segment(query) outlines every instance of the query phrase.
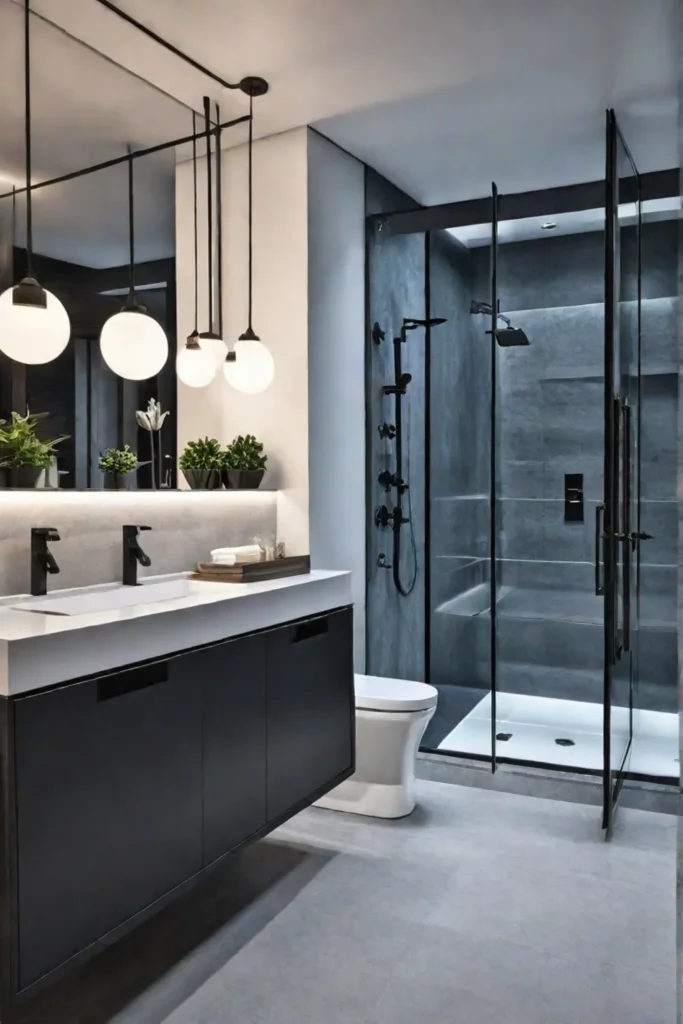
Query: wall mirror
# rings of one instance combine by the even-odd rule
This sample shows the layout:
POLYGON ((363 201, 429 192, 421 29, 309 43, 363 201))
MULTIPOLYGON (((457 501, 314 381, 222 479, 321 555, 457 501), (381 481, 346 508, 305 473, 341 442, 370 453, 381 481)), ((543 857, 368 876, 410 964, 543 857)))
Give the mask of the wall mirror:
MULTIPOLYGON (((130 489, 176 487, 175 168, 178 155, 175 146, 134 160, 135 268, 139 299, 167 333, 170 352, 165 365, 156 376, 137 382, 117 376, 103 360, 99 342, 102 325, 122 307, 129 290, 129 169, 127 161, 76 177, 78 171, 125 157, 129 149, 143 150, 192 134, 192 111, 73 38, 36 14, 31 15, 32 184, 34 270, 42 285, 58 296, 70 316, 71 338, 63 353, 51 362, 29 366, 0 353, 0 419, 11 420, 12 413, 49 413, 35 424, 36 435, 44 440, 66 435, 50 468, 30 479, 3 474, 2 485, 99 489, 116 484, 99 469, 100 452, 128 444, 137 457, 138 467, 126 475, 125 486, 130 489), (169 413, 160 432, 153 436, 137 424, 136 410, 145 410, 153 398, 169 413)), ((24 75, 24 9, 13 0, 0 1, 0 293, 26 275, 26 245, 24 75)))

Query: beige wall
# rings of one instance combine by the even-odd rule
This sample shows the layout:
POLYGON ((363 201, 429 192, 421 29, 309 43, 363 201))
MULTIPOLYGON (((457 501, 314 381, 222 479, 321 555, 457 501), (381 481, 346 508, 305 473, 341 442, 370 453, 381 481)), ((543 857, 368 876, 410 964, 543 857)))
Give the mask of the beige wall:
MULTIPOLYGON (((245 396, 230 388, 221 375, 205 389, 191 389, 179 383, 178 422, 180 449, 188 439, 208 435, 228 443, 236 434, 254 433, 262 440, 269 455, 269 469, 263 485, 278 488, 278 534, 290 554, 309 553, 308 504, 308 264, 307 129, 303 128, 259 141, 254 148, 254 328, 271 350, 276 364, 275 381, 263 395, 245 396)), ((224 295, 225 340, 233 344, 247 324, 247 166, 245 146, 225 151, 223 163, 224 295)), ((177 168, 176 199, 178 334, 180 344, 193 327, 192 165, 186 162, 177 168)), ((205 162, 201 160, 199 170, 200 192, 200 331, 206 327, 206 210, 203 189, 205 162)))

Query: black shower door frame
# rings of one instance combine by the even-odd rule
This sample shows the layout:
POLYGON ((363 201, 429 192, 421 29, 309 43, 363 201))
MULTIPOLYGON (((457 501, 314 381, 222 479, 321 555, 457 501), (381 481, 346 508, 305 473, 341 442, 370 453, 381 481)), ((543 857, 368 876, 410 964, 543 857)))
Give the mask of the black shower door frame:
MULTIPOLYGON (((492 309, 497 310, 497 229, 499 221, 532 218, 546 218, 551 209, 556 215, 593 210, 606 207, 606 182, 604 178, 598 181, 520 193, 498 194, 494 185, 491 194, 475 199, 374 215, 368 218, 368 229, 378 229, 390 235, 424 234, 426 255, 425 314, 427 318, 440 313, 430 305, 429 271, 429 232, 487 223, 492 225, 491 284, 492 309)), ((497 520, 499 505, 496 494, 495 467, 492 467, 490 537, 492 614, 491 625, 491 755, 437 751, 430 752, 490 763, 494 772, 498 765, 505 764, 563 771, 561 766, 516 758, 498 752, 496 748, 496 700, 497 688, 495 590, 497 582, 497 520)), ((678 171, 649 172, 638 176, 640 201, 668 198, 679 193, 678 171)), ((625 758, 620 771, 611 773, 590 768, 565 769, 575 774, 603 777, 605 792, 609 783, 610 806, 616 807, 624 779, 628 777, 625 758)), ((430 682, 431 643, 429 627, 431 612, 429 529, 427 525, 425 580, 425 681, 430 682)), ((427 408, 425 428, 425 523, 430 523, 430 457, 432 446, 432 418, 427 408)), ((491 435, 494 440, 499 425, 495 401, 495 381, 493 381, 491 435)), ((425 380, 429 387, 431 338, 427 332, 425 380)), ((495 350, 492 346, 492 358, 495 373, 495 350)), ((374 511, 369 503, 368 516, 374 511)), ((491 330, 495 326, 492 315, 491 330)))

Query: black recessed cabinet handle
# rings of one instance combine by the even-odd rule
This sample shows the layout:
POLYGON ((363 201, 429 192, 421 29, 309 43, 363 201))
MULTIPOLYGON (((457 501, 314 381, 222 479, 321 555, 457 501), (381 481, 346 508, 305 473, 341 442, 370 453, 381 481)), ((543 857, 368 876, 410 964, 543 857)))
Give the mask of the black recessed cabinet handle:
POLYGON ((328 633, 329 627, 329 619, 326 617, 321 617, 293 626, 290 632, 290 639, 291 643, 299 643, 328 633))
POLYGON ((130 669, 99 679, 97 683, 97 698, 98 702, 114 699, 168 681, 168 662, 161 661, 147 665, 143 665, 130 669))

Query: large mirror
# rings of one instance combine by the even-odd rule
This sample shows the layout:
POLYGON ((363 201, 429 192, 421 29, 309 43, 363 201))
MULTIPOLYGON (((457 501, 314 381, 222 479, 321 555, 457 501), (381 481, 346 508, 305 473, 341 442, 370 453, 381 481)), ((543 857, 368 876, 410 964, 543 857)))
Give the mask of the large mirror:
MULTIPOLYGON (((121 308, 129 291, 128 161, 83 175, 76 172, 125 157, 129 146, 136 152, 191 135, 192 111, 34 14, 31 18, 32 148, 34 272, 42 285, 61 299, 71 319, 71 341, 55 361, 29 366, 0 354, 0 419, 32 416, 22 430, 33 429, 41 441, 65 436, 56 448, 57 456, 43 472, 23 475, 0 471, 1 485, 79 488, 121 486, 121 480, 101 472, 100 453, 128 445, 138 458, 136 468, 124 476, 126 488, 176 487, 175 184, 176 147, 168 148, 134 160, 135 268, 139 299, 167 333, 170 357, 157 376, 141 381, 124 380, 105 365, 98 339, 104 322, 121 308), (168 413, 161 431, 152 433, 140 426, 136 411, 146 409, 153 398, 168 413), (46 414, 34 423, 32 414, 46 414)), ((24 10, 15 0, 0 0, 0 292, 18 282, 26 273, 26 207, 24 190, 24 10)))

